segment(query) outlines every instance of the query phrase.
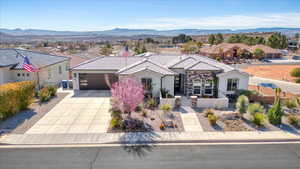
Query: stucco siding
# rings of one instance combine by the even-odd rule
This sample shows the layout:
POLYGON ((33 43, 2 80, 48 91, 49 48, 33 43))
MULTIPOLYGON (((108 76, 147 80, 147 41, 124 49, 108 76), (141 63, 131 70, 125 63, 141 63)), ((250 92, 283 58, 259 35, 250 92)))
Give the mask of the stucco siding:
POLYGON ((232 94, 235 92, 233 91, 227 91, 227 87, 228 79, 238 79, 238 89, 248 89, 249 77, 250 76, 244 73, 241 73, 237 71, 232 71, 234 72, 223 73, 218 76, 219 78, 219 98, 222 93, 225 94, 232 94))
POLYGON ((168 90, 171 95, 174 95, 174 76, 165 76, 164 78, 163 76, 162 84, 162 88, 164 88, 168 90))
POLYGON ((7 83, 7 82, 11 82, 11 76, 10 71, 8 67, 3 67, 1 68, 0 69, 0 84, 7 83))

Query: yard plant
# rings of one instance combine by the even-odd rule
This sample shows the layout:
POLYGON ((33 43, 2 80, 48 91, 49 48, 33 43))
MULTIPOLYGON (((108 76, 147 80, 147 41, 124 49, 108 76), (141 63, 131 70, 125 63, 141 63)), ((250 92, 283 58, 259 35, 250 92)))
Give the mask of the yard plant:
POLYGON ((35 83, 31 81, 21 81, 23 82, 18 82, 3 84, 5 85, 0 85, 0 120, 3 120, 18 113, 19 111, 27 109, 30 104, 32 103, 34 95, 35 89, 35 83))
POLYGON ((216 115, 212 114, 209 114, 208 117, 209 123, 214 126, 215 125, 217 124, 217 119, 218 119, 216 115))
POLYGON ((40 90, 38 94, 38 95, 40 102, 44 102, 49 101, 52 97, 56 96, 57 88, 58 87, 52 86, 46 86, 40 90))
POLYGON ((263 113, 264 111, 264 109, 262 105, 258 103, 251 103, 253 104, 249 104, 247 111, 252 115, 254 115, 256 113, 263 113))
POLYGON ((171 109, 171 105, 169 104, 163 104, 160 108, 161 110, 166 111, 170 111, 171 109))
POLYGON ((290 73, 291 76, 296 78, 295 82, 298 83, 300 83, 300 67, 298 68, 293 69, 290 73))
POLYGON ((294 114, 290 114, 289 116, 288 114, 288 123, 296 127, 299 127, 300 121, 300 120, 299 116, 298 116, 294 114))
POLYGON ((244 114, 248 111, 247 110, 249 103, 248 97, 244 95, 240 95, 242 96, 239 96, 237 100, 236 107, 238 111, 242 116, 244 114))
POLYGON ((257 112, 253 114, 252 117, 252 122, 258 126, 260 127, 263 126, 266 120, 264 119, 266 119, 264 114, 259 112, 257 112))
POLYGON ((268 112, 268 118, 271 124, 277 125, 281 124, 282 117, 284 113, 283 109, 282 109, 280 96, 281 90, 280 88, 276 88, 275 91, 275 99, 274 104, 270 110, 268 112))

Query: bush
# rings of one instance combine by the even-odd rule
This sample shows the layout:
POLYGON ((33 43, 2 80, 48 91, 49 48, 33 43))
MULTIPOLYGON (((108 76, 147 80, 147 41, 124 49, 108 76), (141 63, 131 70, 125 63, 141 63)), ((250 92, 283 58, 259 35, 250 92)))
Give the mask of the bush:
POLYGON ((170 111, 171 109, 171 105, 169 104, 164 104, 159 108, 162 110, 166 111, 170 111))
POLYGON ((52 96, 53 97, 56 96, 57 88, 58 87, 52 86, 47 86, 43 88, 39 91, 39 93, 38 94, 40 102, 45 102, 50 100, 52 96))
POLYGON ((247 111, 247 110, 249 103, 248 97, 244 95, 240 95, 242 96, 239 96, 237 101, 236 103, 236 107, 239 113, 242 114, 246 113, 247 111))
POLYGON ((300 68, 297 68, 293 69, 290 73, 290 74, 292 77, 296 77, 297 79, 295 81, 296 83, 300 83, 300 68))
POLYGON ((122 125, 122 119, 117 117, 113 117, 110 124, 112 126, 110 127, 114 129, 115 128, 120 128, 122 125))
POLYGON ((144 109, 143 111, 142 109, 142 115, 143 117, 147 117, 148 112, 144 109))
POLYGON ((111 112, 111 116, 117 118, 121 118, 122 116, 121 117, 122 112, 120 110, 113 108, 109 111, 111 112))
POLYGON ((290 114, 289 116, 288 114, 288 123, 296 127, 300 126, 299 125, 300 119, 297 115, 290 114))
POLYGON ((252 103, 254 104, 249 104, 247 111, 252 115, 256 113, 263 113, 264 111, 264 110, 263 106, 258 103, 252 103))
POLYGON ((209 123, 212 125, 216 125, 217 123, 216 124, 217 120, 217 116, 216 116, 213 114, 209 114, 208 117, 209 123))
POLYGON ((265 122, 265 115, 263 113, 257 112, 253 114, 252 117, 252 122, 258 126, 263 126, 265 122))
POLYGON ((157 106, 156 102, 154 98, 150 98, 147 103, 148 107, 152 109, 156 107, 157 106))
POLYGON ((51 94, 49 90, 47 89, 49 88, 44 87, 46 88, 43 88, 40 90, 38 95, 39 97, 40 102, 45 102, 49 100, 50 100, 51 96, 51 94))
POLYGON ((214 113, 212 109, 205 109, 204 112, 204 117, 208 118, 209 115, 214 115, 214 113))
POLYGON ((141 112, 143 109, 143 105, 141 104, 139 104, 135 109, 136 112, 141 112))
POLYGON ((236 93, 238 96, 244 95, 245 96, 249 97, 253 95, 258 95, 259 93, 257 91, 253 90, 247 90, 239 89, 241 90, 237 90, 236 93))
POLYGON ((289 109, 293 109, 298 107, 299 106, 297 100, 298 99, 288 99, 288 101, 287 99, 285 103, 286 107, 288 107, 289 109))
POLYGON ((275 103, 272 108, 268 111, 268 118, 271 124, 272 124, 276 125, 281 124, 281 119, 284 113, 282 108, 281 105, 280 101, 276 103, 275 103))
POLYGON ((3 120, 11 116, 15 115, 19 111, 27 109, 30 104, 32 103, 35 91, 35 83, 31 81, 23 81, 21 82, 8 83, 1 85, 0 86, 0 120, 3 120))
POLYGON ((58 87, 53 86, 49 86, 47 87, 49 91, 51 97, 56 96, 57 88, 58 87))

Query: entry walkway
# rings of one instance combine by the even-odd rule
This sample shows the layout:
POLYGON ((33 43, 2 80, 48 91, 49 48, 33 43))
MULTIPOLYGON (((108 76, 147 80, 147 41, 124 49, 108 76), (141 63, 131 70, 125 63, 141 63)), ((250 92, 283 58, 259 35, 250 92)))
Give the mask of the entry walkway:
POLYGON ((197 131, 203 131, 203 130, 197 116, 195 111, 189 106, 182 106, 181 111, 181 116, 184 128, 186 132, 197 131))
POLYGON ((25 133, 27 134, 66 134, 89 133, 105 133, 108 127, 110 119, 110 115, 109 111, 110 107, 110 95, 108 91, 85 91, 75 94, 73 92, 68 95, 51 110, 41 119, 25 133))

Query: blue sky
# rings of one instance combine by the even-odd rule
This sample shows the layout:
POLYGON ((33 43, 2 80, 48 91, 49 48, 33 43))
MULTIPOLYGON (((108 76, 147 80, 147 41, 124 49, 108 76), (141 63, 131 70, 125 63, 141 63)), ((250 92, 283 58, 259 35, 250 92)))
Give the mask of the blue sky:
POLYGON ((84 31, 105 30, 115 28, 134 28, 138 29, 142 28, 163 30, 170 29, 195 28, 202 29, 223 29, 225 28, 234 29, 264 27, 300 27, 300 0, 203 0, 0 0, 0 27, 13 29, 18 28, 28 29, 29 28, 40 29, 63 30, 84 31))

